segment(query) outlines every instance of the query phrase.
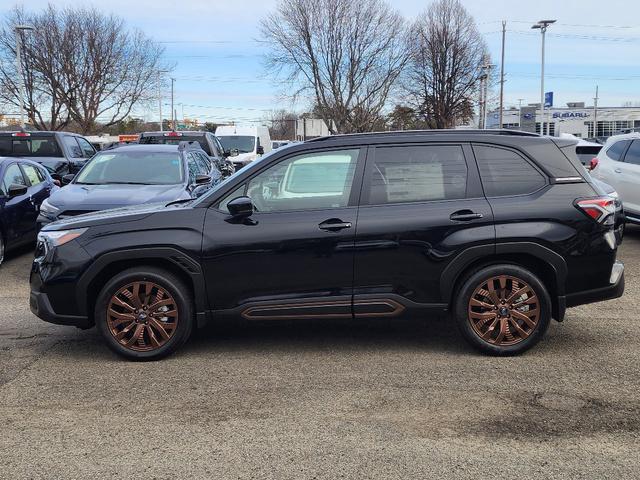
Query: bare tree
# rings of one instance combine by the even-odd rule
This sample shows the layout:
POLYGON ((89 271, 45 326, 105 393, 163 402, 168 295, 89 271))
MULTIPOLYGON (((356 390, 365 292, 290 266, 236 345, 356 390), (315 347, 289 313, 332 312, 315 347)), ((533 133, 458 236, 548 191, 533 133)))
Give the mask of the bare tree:
POLYGON ((488 49, 472 17, 458 0, 436 0, 415 22, 412 27, 408 47, 411 53, 409 62, 403 78, 403 84, 406 95, 405 99, 431 128, 451 128, 471 118, 473 114, 473 107, 479 86, 479 80, 483 73, 483 64, 488 55, 488 49))
POLYGON ((271 138, 275 140, 291 140, 295 138, 296 134, 296 123, 299 117, 300 116, 295 113, 283 109, 271 111, 267 120, 271 124, 270 133, 271 138))
POLYGON ((34 31, 24 37, 23 65, 25 89, 25 109, 30 120, 37 128, 61 129, 73 122, 84 134, 93 131, 99 121, 104 126, 113 125, 129 117, 135 107, 143 104, 154 97, 158 79, 157 71, 168 67, 161 64, 162 48, 140 32, 127 30, 122 19, 112 15, 105 15, 92 8, 67 8, 60 10, 50 4, 47 9, 38 13, 26 13, 17 7, 6 21, 0 36, 0 102, 20 108, 15 61, 9 61, 15 54, 14 24, 25 23, 35 26, 34 31))
POLYGON ((405 41, 406 29, 404 20, 382 0, 280 0, 277 10, 261 21, 261 32, 270 49, 267 59, 267 66, 278 74, 283 74, 297 89, 295 94, 310 93, 316 109, 333 133, 367 132, 379 125, 380 113, 386 104, 388 96, 407 60, 405 41))

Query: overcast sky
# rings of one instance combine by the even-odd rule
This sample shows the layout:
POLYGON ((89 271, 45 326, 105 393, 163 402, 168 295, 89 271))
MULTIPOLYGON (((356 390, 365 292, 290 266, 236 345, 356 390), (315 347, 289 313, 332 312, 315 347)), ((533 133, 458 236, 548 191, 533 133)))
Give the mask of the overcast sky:
MULTIPOLYGON (((494 63, 499 64, 501 20, 507 20, 505 104, 509 106, 539 101, 540 34, 529 27, 539 19, 557 19, 558 23, 550 28, 547 35, 546 90, 554 90, 556 107, 571 101, 584 101, 592 105, 596 85, 600 85, 600 106, 619 106, 628 101, 640 104, 640 1, 630 0, 462 0, 474 17, 490 48, 494 63)), ((164 42, 167 60, 175 63, 175 92, 178 114, 213 121, 233 120, 243 122, 260 120, 272 108, 286 108, 301 111, 308 106, 303 102, 293 105, 281 96, 282 92, 274 80, 265 76, 260 45, 256 43, 259 20, 278 3, 274 0, 183 0, 179 2, 159 0, 111 0, 104 2, 56 0, 55 5, 95 5, 102 10, 122 15, 131 26, 139 28, 157 41, 164 42)), ((410 20, 428 6, 429 0, 395 0, 390 3, 410 20)), ((46 0, 29 0, 21 3, 28 9, 41 9, 47 4, 46 0)), ((0 0, 0 15, 16 4, 11 0, 0 0)), ((147 112, 146 116, 150 121, 157 117, 157 112, 147 112)))

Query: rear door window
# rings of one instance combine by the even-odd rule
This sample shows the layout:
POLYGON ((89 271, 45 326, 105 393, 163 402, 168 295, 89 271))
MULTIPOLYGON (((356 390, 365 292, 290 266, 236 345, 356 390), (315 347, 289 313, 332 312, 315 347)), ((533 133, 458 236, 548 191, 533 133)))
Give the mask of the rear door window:
POLYGON ((631 144, 625 155, 624 160, 627 163, 633 164, 640 165, 640 140, 634 140, 631 144))
POLYGON ((547 178, 540 172, 520 154, 511 150, 498 147, 479 145, 473 146, 480 173, 485 195, 489 197, 520 195, 532 193, 547 185, 547 178))
POLYGON ((63 136, 63 141, 68 151, 69 155, 73 158, 83 158, 83 153, 75 137, 68 135, 63 136))
POLYGON ((629 145, 630 141, 628 140, 619 141, 614 143, 607 149, 606 154, 610 159, 617 161, 621 161, 623 155, 629 145))
POLYGON ((393 146, 376 148, 373 163, 367 167, 367 181, 368 189, 367 204, 384 204, 448 200, 466 198, 467 167, 462 147, 458 145, 428 145, 426 146, 393 146))

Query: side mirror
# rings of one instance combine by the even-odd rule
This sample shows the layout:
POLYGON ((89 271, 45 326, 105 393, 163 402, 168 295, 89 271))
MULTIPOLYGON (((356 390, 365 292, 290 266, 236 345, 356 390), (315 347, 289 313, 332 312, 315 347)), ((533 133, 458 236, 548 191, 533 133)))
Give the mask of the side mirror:
POLYGON ((245 218, 249 217, 253 214, 254 210, 253 204, 251 198, 246 196, 243 196, 232 199, 227 205, 228 210, 231 215, 235 218, 245 218))
POLYGON ((256 151, 257 154, 259 155, 263 155, 264 153, 264 148, 261 144, 260 146, 257 146, 256 151))
POLYGON ((62 177, 62 184, 65 185, 66 185, 72 182, 75 177, 75 174, 67 174, 62 177))
POLYGON ((195 185, 206 185, 211 183, 212 177, 209 175, 197 174, 195 180, 195 185))
POLYGON ((23 195, 27 193, 28 187, 24 185, 15 184, 11 184, 8 189, 8 194, 9 198, 12 198, 23 195))

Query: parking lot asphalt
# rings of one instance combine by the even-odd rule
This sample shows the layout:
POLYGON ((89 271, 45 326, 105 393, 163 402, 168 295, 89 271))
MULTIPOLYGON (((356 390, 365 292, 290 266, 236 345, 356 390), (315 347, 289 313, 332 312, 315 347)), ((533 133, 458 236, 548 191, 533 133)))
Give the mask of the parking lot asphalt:
POLYGON ((630 227, 619 255, 626 265, 626 293, 622 299, 570 309, 564 323, 553 322, 545 339, 526 355, 510 358, 484 357, 468 349, 448 320, 345 322, 292 322, 263 325, 208 327, 173 357, 155 363, 130 363, 115 356, 103 345, 95 329, 87 331, 46 324, 31 314, 28 307, 28 275, 32 252, 27 250, 9 256, 0 271, 0 478, 213 478, 217 479, 458 478, 640 478, 640 322, 636 302, 640 288, 640 228, 630 227))

